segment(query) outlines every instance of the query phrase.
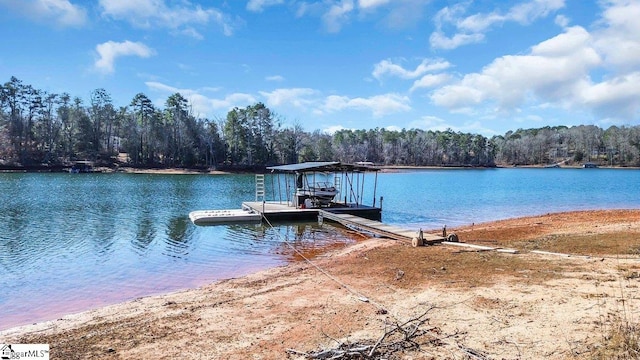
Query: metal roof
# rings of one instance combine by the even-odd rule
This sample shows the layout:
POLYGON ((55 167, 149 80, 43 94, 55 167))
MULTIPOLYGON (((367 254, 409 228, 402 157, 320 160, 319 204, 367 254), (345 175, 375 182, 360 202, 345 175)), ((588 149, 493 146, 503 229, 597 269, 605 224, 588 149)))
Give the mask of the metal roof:
POLYGON ((379 169, 374 167, 349 164, 343 164, 339 162, 306 162, 302 163, 299 163, 268 167, 266 168, 269 170, 284 172, 312 172, 316 171, 323 172, 331 172, 354 171, 378 171, 379 169))

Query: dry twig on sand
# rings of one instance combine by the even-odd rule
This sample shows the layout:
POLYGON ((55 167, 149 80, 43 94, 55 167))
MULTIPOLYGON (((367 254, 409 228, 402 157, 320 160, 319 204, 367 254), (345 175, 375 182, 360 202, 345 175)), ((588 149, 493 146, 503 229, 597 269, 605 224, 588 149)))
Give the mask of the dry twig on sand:
POLYGON ((340 343, 336 348, 305 352, 293 349, 287 349, 288 354, 301 355, 308 359, 352 360, 353 359, 386 359, 393 358, 393 355, 402 352, 419 350, 423 345, 440 346, 444 344, 444 339, 458 335, 458 333, 443 336, 441 330, 437 327, 422 327, 429 322, 428 313, 436 307, 431 307, 421 314, 421 315, 404 322, 387 322, 385 325, 385 330, 382 336, 375 342, 372 340, 366 340, 350 343, 340 343))

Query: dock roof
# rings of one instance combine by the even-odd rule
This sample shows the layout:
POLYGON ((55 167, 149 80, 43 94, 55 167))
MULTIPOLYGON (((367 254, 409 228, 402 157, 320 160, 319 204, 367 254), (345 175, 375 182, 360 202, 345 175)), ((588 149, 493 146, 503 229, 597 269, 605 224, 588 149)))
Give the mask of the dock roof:
POLYGON ((354 171, 378 171, 379 169, 374 167, 368 166, 349 164, 345 164, 338 162, 306 162, 302 163, 299 163, 268 167, 266 168, 269 170, 284 172, 312 172, 316 171, 321 172, 331 172, 354 171))

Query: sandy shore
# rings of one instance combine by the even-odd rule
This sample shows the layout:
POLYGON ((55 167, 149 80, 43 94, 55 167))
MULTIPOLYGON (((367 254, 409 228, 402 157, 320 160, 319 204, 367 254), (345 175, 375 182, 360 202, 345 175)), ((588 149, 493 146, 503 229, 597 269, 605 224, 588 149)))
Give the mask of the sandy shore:
POLYGON ((562 213, 479 224, 455 230, 463 242, 519 249, 519 254, 482 251, 443 245, 414 248, 407 244, 385 239, 370 239, 313 260, 272 269, 240 278, 222 281, 197 289, 141 299, 65 317, 59 320, 0 331, 0 343, 50 343, 52 359, 266 359, 305 358, 303 353, 335 348, 344 343, 390 351, 390 358, 433 359, 497 358, 502 359, 572 359, 592 358, 600 351, 614 346, 611 333, 622 324, 637 326, 640 318, 640 209, 562 213), (390 332, 408 321, 418 326, 406 342, 390 332), (574 254, 570 256, 537 254, 534 250, 574 254), (390 335, 378 342, 386 332, 390 335))
POLYGON ((229 174, 228 172, 215 170, 199 170, 191 169, 173 168, 151 169, 144 169, 128 167, 122 167, 117 170, 119 172, 137 174, 156 174, 179 175, 184 175, 193 174, 198 175, 205 174, 214 175, 229 174))

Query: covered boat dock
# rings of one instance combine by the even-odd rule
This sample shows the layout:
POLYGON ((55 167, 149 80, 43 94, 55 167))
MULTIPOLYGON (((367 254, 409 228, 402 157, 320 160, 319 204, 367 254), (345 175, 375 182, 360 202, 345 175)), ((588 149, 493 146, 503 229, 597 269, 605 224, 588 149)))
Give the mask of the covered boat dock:
POLYGON ((368 164, 345 164, 338 162, 306 162, 295 164, 268 167, 269 173, 255 175, 255 201, 243 201, 241 212, 244 217, 251 213, 266 221, 332 221, 357 230, 393 239, 412 242, 414 246, 439 243, 448 239, 443 236, 424 234, 419 230, 410 230, 381 223, 382 197, 377 201, 376 197, 378 168, 368 164), (369 204, 364 203, 365 185, 374 187, 368 194, 373 195, 369 204))
POLYGON ((320 209, 338 213, 346 213, 370 219, 381 220, 381 199, 378 203, 376 197, 378 168, 365 165, 346 164, 338 162, 306 162, 302 163, 268 167, 270 181, 265 181, 264 175, 256 175, 256 198, 254 202, 243 202, 243 208, 249 208, 262 214, 268 219, 286 220, 291 219, 309 219, 317 217, 320 209), (366 173, 373 173, 373 195, 369 205, 365 204, 364 198, 365 178, 366 173), (266 188, 268 184, 272 185, 269 192, 266 188))

